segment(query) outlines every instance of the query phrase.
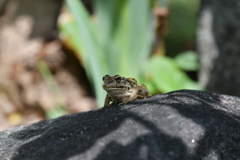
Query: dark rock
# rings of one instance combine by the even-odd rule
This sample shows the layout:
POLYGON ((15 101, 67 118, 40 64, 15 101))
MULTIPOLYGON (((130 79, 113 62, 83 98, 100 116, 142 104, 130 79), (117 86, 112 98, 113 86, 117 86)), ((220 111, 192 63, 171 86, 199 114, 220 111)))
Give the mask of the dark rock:
POLYGON ((52 120, 46 120, 38 123, 12 128, 0 133, 0 159, 3 160, 63 160, 67 159, 72 160, 171 160, 235 160, 240 159, 240 98, 231 96, 214 94, 201 91, 182 90, 160 95, 145 99, 135 101, 126 105, 109 107, 105 109, 97 109, 92 111, 65 116, 52 120))
POLYGON ((240 96, 240 90, 235 88, 240 88, 240 69, 239 65, 240 59, 240 11, 240 0, 201 0, 201 4, 199 16, 199 22, 197 34, 197 50, 199 54, 200 67, 199 78, 200 82, 208 91, 217 93, 233 95, 240 96))

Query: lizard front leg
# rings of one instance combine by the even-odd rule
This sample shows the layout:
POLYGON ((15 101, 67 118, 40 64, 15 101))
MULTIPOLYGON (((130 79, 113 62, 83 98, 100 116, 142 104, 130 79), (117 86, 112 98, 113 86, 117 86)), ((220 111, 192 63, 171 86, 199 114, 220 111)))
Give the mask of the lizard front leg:
POLYGON ((104 108, 108 107, 112 104, 109 103, 113 100, 112 99, 107 93, 105 100, 103 109, 104 108))

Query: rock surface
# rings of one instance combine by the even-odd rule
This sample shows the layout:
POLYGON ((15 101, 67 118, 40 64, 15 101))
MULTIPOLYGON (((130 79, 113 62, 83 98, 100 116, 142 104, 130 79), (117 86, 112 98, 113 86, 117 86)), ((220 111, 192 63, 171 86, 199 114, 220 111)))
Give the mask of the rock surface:
POLYGON ((231 95, 240 96, 240 90, 235 88, 240 88, 240 69, 239 65, 240 59, 240 18, 240 0, 201 0, 200 6, 199 17, 199 22, 197 34, 197 51, 199 54, 200 69, 199 74, 199 80, 203 87, 207 88, 207 90, 212 92, 231 95), (225 87, 218 87, 223 86, 225 87))
POLYGON ((0 160, 61 160, 124 160, 198 160, 202 159, 207 160, 235 160, 240 159, 240 98, 231 96, 214 94, 201 91, 182 90, 160 95, 157 95, 150 98, 135 101, 126 105, 109 107, 105 109, 98 109, 91 111, 65 116, 55 119, 42 121, 38 123, 12 128, 0 133, 0 160))

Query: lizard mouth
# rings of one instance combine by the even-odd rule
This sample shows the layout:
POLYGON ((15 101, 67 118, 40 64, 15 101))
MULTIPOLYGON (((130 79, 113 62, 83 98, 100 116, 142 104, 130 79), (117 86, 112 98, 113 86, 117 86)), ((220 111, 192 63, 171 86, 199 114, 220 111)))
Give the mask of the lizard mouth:
POLYGON ((125 86, 117 86, 114 88, 128 88, 125 86))
POLYGON ((103 85, 103 88, 108 89, 125 89, 130 90, 130 87, 118 85, 110 86, 103 85))

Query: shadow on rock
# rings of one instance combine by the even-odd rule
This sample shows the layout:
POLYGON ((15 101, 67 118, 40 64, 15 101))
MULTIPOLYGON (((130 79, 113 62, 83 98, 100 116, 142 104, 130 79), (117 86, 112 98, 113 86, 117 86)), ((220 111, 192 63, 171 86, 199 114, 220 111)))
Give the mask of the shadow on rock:
POLYGON ((40 160, 56 159, 60 160, 69 159, 73 160, 82 159, 86 159, 103 160, 107 159, 122 160, 179 160, 218 159, 222 160, 229 159, 240 159, 240 134, 239 111, 240 101, 237 97, 233 97, 237 100, 233 102, 225 97, 210 93, 198 91, 183 90, 162 95, 158 95, 151 98, 136 101, 124 106, 115 106, 104 109, 100 109, 78 114, 61 117, 57 119, 44 121, 25 127, 19 131, 13 132, 10 136, 16 144, 17 148, 7 151, 12 152, 13 160, 35 159, 40 160))

